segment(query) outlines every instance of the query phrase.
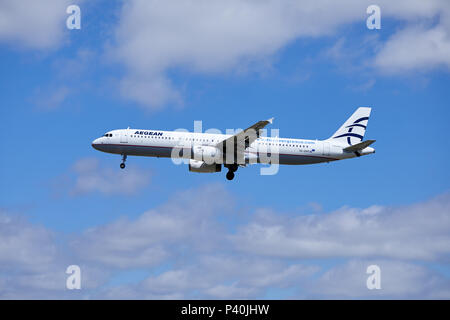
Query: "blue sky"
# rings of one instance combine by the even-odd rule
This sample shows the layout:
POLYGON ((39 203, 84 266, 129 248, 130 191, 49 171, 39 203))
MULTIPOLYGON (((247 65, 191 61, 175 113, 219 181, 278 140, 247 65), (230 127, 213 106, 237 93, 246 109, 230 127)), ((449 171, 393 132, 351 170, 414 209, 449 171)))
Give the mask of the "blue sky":
POLYGON ((78 2, 82 13, 82 30, 65 29, 67 3, 44 0, 35 8, 12 2, 15 12, 0 4, 0 10, 10 18, 0 32, 2 148, 1 167, 0 236, 5 246, 0 252, 0 296, 4 298, 62 297, 141 298, 289 298, 366 297, 405 298, 414 297, 449 298, 450 290, 448 257, 450 250, 448 147, 446 131, 449 114, 450 9, 446 1, 381 3, 382 27, 379 31, 366 29, 366 4, 354 0, 320 9, 319 4, 263 1, 259 8, 251 1, 221 3, 159 2, 78 2), (333 163, 307 166, 283 166, 275 176, 260 176, 258 166, 238 170, 235 180, 226 182, 224 174, 191 174, 185 166, 175 166, 170 160, 130 157, 125 172, 119 169, 120 157, 97 152, 90 142, 108 130, 129 127, 168 130, 183 128, 193 131, 193 121, 202 120, 204 129, 244 128, 260 120, 275 117, 273 126, 284 137, 327 139, 360 105, 373 107, 365 138, 377 140, 375 155, 333 163), (382 267, 386 289, 375 293, 365 288, 365 267, 374 262, 382 267), (83 289, 78 292, 65 290, 65 267, 71 263, 82 266, 83 289), (34 9, 37 15, 29 22, 27 12, 34 9))

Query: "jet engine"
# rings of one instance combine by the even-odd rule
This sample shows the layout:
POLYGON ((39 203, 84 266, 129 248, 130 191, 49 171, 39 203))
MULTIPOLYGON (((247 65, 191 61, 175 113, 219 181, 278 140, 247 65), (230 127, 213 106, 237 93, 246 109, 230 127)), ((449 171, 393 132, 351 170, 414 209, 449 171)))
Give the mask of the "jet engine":
POLYGON ((199 161, 203 161, 207 163, 208 164, 212 164, 216 162, 220 162, 221 160, 221 151, 215 147, 211 146, 193 146, 192 149, 192 158, 199 161))
POLYGON ((245 163, 248 164, 253 164, 258 163, 259 159, 257 154, 253 153, 246 153, 244 157, 245 163))
POLYGON ((191 159, 190 161, 189 159, 189 171, 195 172, 206 173, 211 173, 220 172, 221 170, 222 165, 220 164, 208 164, 203 161, 195 160, 191 159))

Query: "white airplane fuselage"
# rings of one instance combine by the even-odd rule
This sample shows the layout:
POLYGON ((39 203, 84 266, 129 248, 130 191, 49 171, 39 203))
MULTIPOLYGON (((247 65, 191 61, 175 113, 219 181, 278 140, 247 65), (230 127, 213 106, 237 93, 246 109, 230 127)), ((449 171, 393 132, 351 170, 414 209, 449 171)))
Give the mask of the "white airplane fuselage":
MULTIPOLYGON (((92 146, 99 151, 115 154, 135 156, 161 157, 168 158, 172 157, 172 152, 174 148, 180 148, 187 149, 198 146, 205 146, 214 147, 220 142, 230 137, 230 135, 168 131, 147 130, 135 129, 122 129, 111 131, 92 142, 92 146)), ((353 158, 357 156, 354 152, 347 152, 343 150, 347 146, 334 143, 327 141, 287 138, 272 138, 266 137, 255 140, 245 151, 247 160, 256 156, 256 163, 267 163, 267 153, 273 157, 278 156, 279 164, 294 165, 311 164, 334 161, 344 159, 353 158), (273 154, 276 149, 278 154, 273 154)), ((368 147, 363 149, 360 155, 366 155, 374 152, 374 148, 368 147)))
POLYGON ((189 159, 189 171, 211 173, 221 171, 222 166, 228 168, 227 179, 232 180, 237 169, 254 163, 270 164, 299 165, 320 163, 352 158, 374 153, 374 149, 368 146, 376 140, 363 140, 370 114, 371 108, 365 107, 360 107, 352 115, 331 137, 325 140, 315 140, 272 137, 260 137, 261 130, 267 125, 272 123, 273 119, 260 121, 248 128, 232 135, 178 131, 143 130, 139 129, 122 129, 109 131, 101 137, 94 140, 91 145, 97 150, 109 153, 122 155, 121 169, 125 168, 125 163, 127 156, 140 156, 189 159))

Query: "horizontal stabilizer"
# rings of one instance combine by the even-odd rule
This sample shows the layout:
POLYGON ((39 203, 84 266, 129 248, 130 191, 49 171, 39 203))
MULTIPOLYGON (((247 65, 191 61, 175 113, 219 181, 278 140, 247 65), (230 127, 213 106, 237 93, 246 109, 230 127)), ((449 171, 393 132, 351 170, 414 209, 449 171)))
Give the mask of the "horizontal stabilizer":
POLYGON ((364 149, 369 146, 377 140, 367 140, 362 142, 361 142, 357 144, 349 146, 349 147, 342 149, 345 151, 352 152, 356 152, 364 149))

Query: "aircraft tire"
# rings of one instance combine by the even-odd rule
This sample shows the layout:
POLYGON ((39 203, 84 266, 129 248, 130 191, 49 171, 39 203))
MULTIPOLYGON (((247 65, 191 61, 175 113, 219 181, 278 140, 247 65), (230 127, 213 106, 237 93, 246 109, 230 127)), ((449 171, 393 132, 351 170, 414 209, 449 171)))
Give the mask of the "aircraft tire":
POLYGON ((235 176, 233 172, 232 171, 228 171, 226 175, 226 178, 229 180, 233 180, 234 176, 235 176))

